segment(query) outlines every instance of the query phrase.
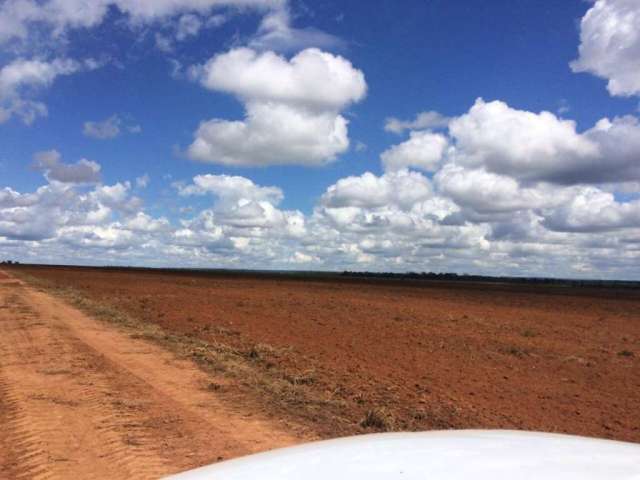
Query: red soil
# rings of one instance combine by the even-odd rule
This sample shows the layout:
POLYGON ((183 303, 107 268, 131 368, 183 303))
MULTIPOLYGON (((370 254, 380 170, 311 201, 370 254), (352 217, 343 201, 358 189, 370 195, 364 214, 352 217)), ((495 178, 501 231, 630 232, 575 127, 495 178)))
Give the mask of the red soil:
POLYGON ((320 417, 313 426, 322 437, 355 432, 368 409, 384 408, 394 429, 467 428, 512 428, 570 433, 640 442, 640 294, 635 290, 481 284, 450 284, 344 280, 305 280, 161 272, 21 267, 24 273, 78 289, 92 299, 109 303, 144 321, 159 324, 166 330, 221 342, 243 350, 262 343, 279 349, 291 347, 287 354, 277 356, 278 367, 312 376, 311 388, 344 400, 340 415, 352 423, 323 424, 320 417))

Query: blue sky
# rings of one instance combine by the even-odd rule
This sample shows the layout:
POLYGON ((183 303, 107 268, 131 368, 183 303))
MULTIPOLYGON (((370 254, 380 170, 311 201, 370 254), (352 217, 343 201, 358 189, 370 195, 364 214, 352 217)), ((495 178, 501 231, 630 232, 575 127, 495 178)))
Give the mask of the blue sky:
POLYGON ((308 2, 277 0, 98 0, 84 4, 78 0, 0 1, 0 256, 27 262, 259 268, 452 271, 473 273, 601 278, 640 278, 640 122, 640 5, 633 0, 561 1, 510 0, 483 2, 457 0, 308 2))

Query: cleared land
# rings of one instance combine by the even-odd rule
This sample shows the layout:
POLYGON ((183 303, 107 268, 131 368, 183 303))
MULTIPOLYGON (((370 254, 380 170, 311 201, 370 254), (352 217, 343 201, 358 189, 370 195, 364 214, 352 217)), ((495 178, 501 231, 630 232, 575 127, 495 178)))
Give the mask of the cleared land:
MULTIPOLYGON (((385 430, 451 428, 509 428, 561 432, 640 442, 640 297, 639 290, 490 284, 446 283, 327 278, 294 279, 289 277, 133 270, 21 267, 10 272, 118 328, 101 323, 104 331, 141 344, 146 362, 173 353, 198 363, 205 393, 215 406, 202 402, 202 415, 224 414, 210 423, 233 433, 232 420, 252 412, 266 430, 263 443, 227 449, 214 442, 208 447, 193 441, 194 465, 217 459, 220 450, 228 456, 306 439, 385 430)), ((61 341, 35 338, 20 351, 24 362, 36 361, 50 349, 61 341)), ((133 390, 161 383, 166 375, 161 371, 149 380, 150 368, 127 380, 133 390)), ((126 397, 126 389, 115 381, 102 389, 111 395, 109 408, 126 397)), ((2 377, 7 378, 7 351, 16 340, 2 332, 2 377)), ((101 371, 94 361, 77 360, 74 372, 101 371)), ((62 335, 55 325, 40 327, 48 335, 62 335)), ((173 403, 169 413, 180 416, 185 404, 173 403)), ((165 455, 172 455, 178 444, 166 447, 165 455)), ((36 395, 52 395, 44 390, 33 390, 36 395)), ((113 349, 125 349, 114 338, 113 349)), ((126 437, 126 424, 119 432, 126 437)), ((184 431, 183 442, 192 434, 184 431)))
POLYGON ((189 361, 181 360, 159 347, 126 334, 86 316, 77 310, 0 272, 0 430, 0 479, 126 478, 131 479, 150 479, 226 458, 299 442, 302 438, 291 425, 262 417, 240 407, 221 402, 210 387, 212 379, 189 361))

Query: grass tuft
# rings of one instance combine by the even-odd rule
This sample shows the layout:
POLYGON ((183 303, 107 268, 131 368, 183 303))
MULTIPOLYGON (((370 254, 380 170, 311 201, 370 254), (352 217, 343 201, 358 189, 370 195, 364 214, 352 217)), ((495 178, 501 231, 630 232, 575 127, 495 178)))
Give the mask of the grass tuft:
POLYGON ((390 413, 385 408, 375 408, 367 411, 364 418, 360 421, 360 426, 366 429, 374 429, 378 431, 388 431, 393 429, 394 421, 390 413))

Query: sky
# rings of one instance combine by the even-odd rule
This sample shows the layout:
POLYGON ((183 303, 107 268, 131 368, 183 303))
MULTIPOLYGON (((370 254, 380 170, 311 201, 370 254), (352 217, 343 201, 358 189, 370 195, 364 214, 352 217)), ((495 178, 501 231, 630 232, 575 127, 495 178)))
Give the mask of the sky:
POLYGON ((424 271, 497 275, 640 280, 640 3, 636 0, 491 0, 316 1, 286 0, 0 0, 0 258, 32 263, 297 270, 424 271))

